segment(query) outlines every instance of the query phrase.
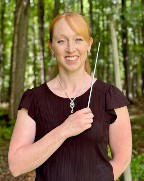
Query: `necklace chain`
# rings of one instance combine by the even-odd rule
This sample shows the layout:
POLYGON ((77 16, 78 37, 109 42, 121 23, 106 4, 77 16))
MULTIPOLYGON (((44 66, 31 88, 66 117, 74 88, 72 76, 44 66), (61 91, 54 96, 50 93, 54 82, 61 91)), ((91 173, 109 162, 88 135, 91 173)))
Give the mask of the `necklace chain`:
POLYGON ((82 85, 80 89, 78 89, 76 96, 74 98, 70 98, 66 91, 65 91, 64 87, 61 82, 60 79, 59 75, 58 77, 57 75, 59 83, 65 94, 70 100, 70 104, 71 112, 72 114, 75 106, 74 100, 79 96, 79 95, 82 88, 82 85))

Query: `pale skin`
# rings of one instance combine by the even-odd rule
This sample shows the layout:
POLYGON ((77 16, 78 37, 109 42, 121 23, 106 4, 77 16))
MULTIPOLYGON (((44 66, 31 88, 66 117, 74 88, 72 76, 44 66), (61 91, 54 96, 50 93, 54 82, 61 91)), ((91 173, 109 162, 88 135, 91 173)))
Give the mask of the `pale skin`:
MULTIPOLYGON (((24 173, 26 173, 35 169, 45 162, 63 143, 67 139, 74 136, 78 135, 86 130, 91 128, 93 120, 93 114, 90 108, 85 108, 76 112, 72 114, 60 125, 48 133, 42 138, 38 141, 34 142, 36 130, 36 124, 34 120, 29 116, 26 109, 22 108, 18 113, 16 122, 11 141, 9 151, 8 158, 9 162, 9 166, 13 176, 18 176, 24 173)), ((92 39, 86 41, 83 37, 76 34, 63 19, 56 23, 53 35, 53 39, 52 43, 49 43, 50 49, 54 52, 58 62, 59 70, 59 76, 62 82, 65 89, 70 97, 74 97, 75 96, 80 85, 79 84, 85 80, 86 84, 83 86, 80 94, 82 94, 90 87, 91 83, 91 77, 86 73, 84 68, 85 62, 87 55, 87 51, 90 51, 92 43, 92 39), (63 34, 58 31, 56 30, 62 30, 63 34)), ((112 154, 112 159, 110 162, 113 168, 114 176, 116 180, 129 164, 131 159, 131 130, 129 116, 126 106, 121 108, 115 109, 117 115, 117 119, 110 127, 109 137, 112 154)), ((56 94, 62 97, 66 97, 66 96, 59 84, 56 76, 56 78, 47 83, 47 84, 52 91, 56 94)))

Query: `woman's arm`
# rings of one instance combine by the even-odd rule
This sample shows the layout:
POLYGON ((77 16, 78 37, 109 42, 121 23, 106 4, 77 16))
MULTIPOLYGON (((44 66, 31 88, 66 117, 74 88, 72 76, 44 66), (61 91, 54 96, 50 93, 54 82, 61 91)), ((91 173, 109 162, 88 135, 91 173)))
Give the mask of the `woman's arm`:
POLYGON ((62 135, 61 128, 62 127, 58 127, 53 130, 48 134, 46 135, 40 140, 34 143, 36 128, 36 124, 34 120, 30 117, 28 116, 27 111, 26 109, 21 109, 23 110, 18 111, 18 113, 15 127, 13 133, 10 145, 8 157, 10 170, 14 177, 15 176, 19 176, 19 175, 33 170, 39 166, 44 162, 58 149, 65 140, 66 138, 62 135))
POLYGON ((129 114, 126 106, 121 108, 115 109, 116 115, 117 113, 117 118, 115 122, 114 123, 110 125, 109 136, 109 141, 112 154, 112 159, 110 162, 113 168, 114 176, 115 181, 124 171, 128 166, 131 160, 132 148, 132 142, 131 127, 130 123, 129 114))
POLYGON ((72 136, 78 135, 79 134, 87 129, 89 129, 93 120, 93 115, 90 109, 89 108, 85 108, 72 114, 59 126, 54 129, 48 133, 42 138, 36 142, 34 143, 35 136, 36 130, 36 124, 34 120, 27 114, 27 110, 25 109, 18 111, 18 114, 15 127, 13 133, 10 145, 8 157, 10 170, 13 175, 14 176, 18 176, 24 173, 34 170, 46 161, 62 144, 66 139, 72 136))

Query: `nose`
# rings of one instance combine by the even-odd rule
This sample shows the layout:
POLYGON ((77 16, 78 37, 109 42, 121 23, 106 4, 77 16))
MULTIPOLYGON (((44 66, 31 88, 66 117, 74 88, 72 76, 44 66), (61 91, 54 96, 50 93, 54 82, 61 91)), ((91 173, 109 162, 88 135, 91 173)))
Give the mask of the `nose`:
POLYGON ((66 51, 70 53, 71 53, 75 52, 76 48, 74 42, 70 41, 72 42, 68 42, 67 44, 66 51))

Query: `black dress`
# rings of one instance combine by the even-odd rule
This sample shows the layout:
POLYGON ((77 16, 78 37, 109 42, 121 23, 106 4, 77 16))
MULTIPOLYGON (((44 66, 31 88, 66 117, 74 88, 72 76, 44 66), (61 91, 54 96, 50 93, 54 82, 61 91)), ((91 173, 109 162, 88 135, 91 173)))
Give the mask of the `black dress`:
MULTIPOLYGON (((114 109, 125 106, 129 103, 123 94, 119 89, 112 85, 110 85, 99 80, 94 83, 91 100, 90 107, 94 115, 94 120, 91 128, 76 136, 68 138, 54 154, 39 167, 36 170, 36 181, 114 181, 113 170, 111 164, 109 163, 109 159, 107 151, 107 146, 109 142, 109 125, 115 121, 117 117, 114 109)), ((46 134, 56 127, 63 123, 70 114, 71 110, 69 106, 70 100, 67 98, 63 98, 56 95, 49 89, 46 83, 45 83, 36 88, 28 89, 23 95, 18 109, 26 108, 30 117, 36 122, 36 132, 35 141, 39 140, 46 134)), ((88 100, 90 89, 80 96, 75 99, 75 105, 74 112, 83 108, 87 107, 88 100)))

